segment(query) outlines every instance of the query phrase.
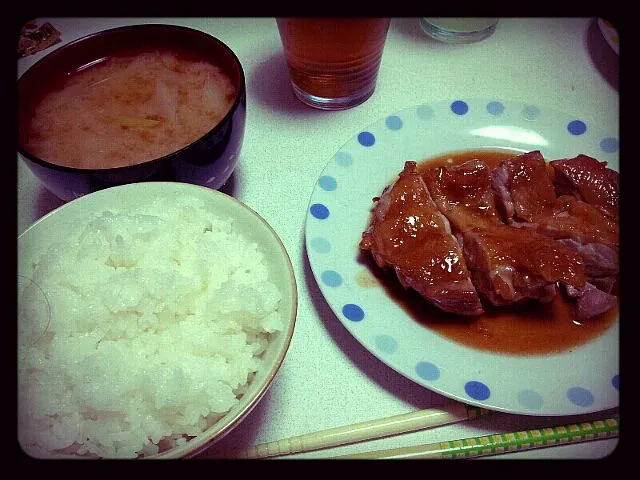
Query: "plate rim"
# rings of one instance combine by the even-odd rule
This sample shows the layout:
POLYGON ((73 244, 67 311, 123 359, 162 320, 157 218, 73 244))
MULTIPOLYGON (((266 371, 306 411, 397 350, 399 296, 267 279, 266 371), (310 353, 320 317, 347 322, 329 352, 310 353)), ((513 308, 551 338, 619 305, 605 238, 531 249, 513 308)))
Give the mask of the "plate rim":
MULTIPOLYGON (((540 410, 508 407, 490 402, 479 400, 442 390, 417 379, 410 375, 405 371, 399 370, 397 365, 373 350, 370 345, 363 341, 355 329, 354 322, 344 320, 333 304, 328 288, 323 284, 311 242, 313 232, 310 226, 314 221, 310 212, 319 190, 319 179, 325 176, 337 154, 345 150, 347 146, 354 142, 359 133, 366 131, 374 131, 376 127, 380 127, 385 120, 392 116, 399 116, 407 112, 425 105, 440 108, 453 105, 454 102, 461 100, 475 105, 480 102, 486 105, 491 102, 497 101, 504 105, 524 107, 531 105, 537 105, 546 112, 566 118, 577 118, 585 120, 590 124, 596 125, 589 116, 573 114, 539 102, 529 104, 518 100, 504 100, 499 98, 477 97, 450 97, 452 98, 431 100, 405 107, 383 115, 361 128, 344 142, 328 159, 319 174, 308 201, 304 230, 305 238, 304 242, 313 276, 328 306, 338 320, 361 345, 375 357, 393 370, 421 386, 447 397, 470 404, 501 412, 543 416, 584 414, 616 407, 620 401, 616 399, 615 404, 586 406, 573 405, 570 410, 540 410)), ((618 334, 619 314, 614 329, 610 329, 610 333, 602 336, 618 334)), ((516 357, 509 355, 497 355, 511 359, 517 358, 526 359, 531 357, 516 357)), ((618 124, 611 130, 615 130, 615 138, 618 138, 618 124)), ((469 348, 475 354, 481 354, 488 353, 469 348)), ((448 151, 457 151, 461 148, 452 148, 448 151)), ((433 157, 441 154, 434 152, 433 157)), ((598 339, 593 339, 587 346, 598 339)), ((599 124, 597 130, 602 131, 599 124)), ((605 134, 611 133, 605 129, 605 134)), ((422 158, 427 158, 432 155, 427 155, 422 158)), ((618 157, 618 150, 614 152, 618 157)), ((615 376, 620 375, 617 370, 615 376)), ((488 352, 490 356, 495 354, 488 352)), ((559 352, 563 355, 567 352, 559 352)))
POLYGON ((618 32, 612 24, 610 27, 606 24, 609 22, 602 18, 598 18, 597 21, 598 26, 601 33, 607 43, 616 54, 619 55, 619 42, 614 41, 611 36, 613 32, 612 31, 618 32))

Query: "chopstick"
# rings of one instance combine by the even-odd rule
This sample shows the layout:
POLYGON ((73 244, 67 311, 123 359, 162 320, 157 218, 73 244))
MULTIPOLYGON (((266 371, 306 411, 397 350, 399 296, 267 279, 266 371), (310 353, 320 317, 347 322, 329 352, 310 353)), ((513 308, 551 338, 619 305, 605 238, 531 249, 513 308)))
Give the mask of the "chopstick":
POLYGON ((488 410, 457 402, 453 402, 440 408, 434 408, 368 421, 346 426, 338 427, 276 441, 260 444, 238 452, 232 457, 244 459, 256 459, 294 454, 328 448, 411 432, 463 421, 487 414, 488 410))
POLYGON ((548 447, 619 437, 619 416, 609 419, 530 430, 468 438, 451 441, 440 442, 423 445, 329 457, 335 460, 360 459, 454 459, 487 456, 548 447))

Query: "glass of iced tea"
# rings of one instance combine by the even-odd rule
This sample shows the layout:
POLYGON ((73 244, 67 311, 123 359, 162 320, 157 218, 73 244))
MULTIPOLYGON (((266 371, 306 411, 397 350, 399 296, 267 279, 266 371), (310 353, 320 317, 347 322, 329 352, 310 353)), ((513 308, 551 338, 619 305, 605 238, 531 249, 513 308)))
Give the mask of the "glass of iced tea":
POLYGON ((328 110, 339 110, 351 108, 366 101, 374 92, 383 51, 390 22, 390 18, 314 18, 276 18, 293 90, 298 98, 304 103, 316 108, 328 110))

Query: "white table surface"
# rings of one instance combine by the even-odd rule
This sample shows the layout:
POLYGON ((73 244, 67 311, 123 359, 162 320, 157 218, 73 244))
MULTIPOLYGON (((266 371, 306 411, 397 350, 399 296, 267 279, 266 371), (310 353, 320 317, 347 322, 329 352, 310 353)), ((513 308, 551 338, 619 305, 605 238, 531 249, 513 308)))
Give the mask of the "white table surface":
MULTIPOLYGON (((618 56, 605 42, 592 18, 503 18, 492 37, 475 44, 449 45, 433 41, 420 30, 417 18, 396 18, 392 19, 375 94, 362 105, 346 111, 328 112, 308 108, 296 99, 290 87, 276 24, 273 18, 204 18, 38 18, 38 24, 48 20, 61 34, 62 42, 44 51, 18 60, 18 75, 55 48, 91 32, 127 24, 157 22, 190 26, 218 37, 233 49, 244 67, 247 87, 247 123, 240 161, 225 191, 252 207, 274 227, 290 254, 298 284, 299 306, 295 333, 283 365, 263 399, 236 429, 200 456, 215 457, 226 449, 240 448, 330 428, 442 405, 448 399, 410 381, 382 363, 357 342, 340 323, 323 298, 309 267, 304 245, 304 225, 310 194, 325 164, 357 131, 387 114, 422 103, 466 97, 494 98, 559 106, 601 124, 619 122, 618 56)), ((567 417, 526 416, 495 412, 484 418, 390 438, 285 458, 314 458, 528 429, 609 417, 619 413, 615 410, 567 417)), ((42 216, 63 203, 45 189, 22 162, 18 160, 18 235, 42 216)), ((617 438, 502 455, 489 459, 524 458, 605 458, 617 448, 617 438)))

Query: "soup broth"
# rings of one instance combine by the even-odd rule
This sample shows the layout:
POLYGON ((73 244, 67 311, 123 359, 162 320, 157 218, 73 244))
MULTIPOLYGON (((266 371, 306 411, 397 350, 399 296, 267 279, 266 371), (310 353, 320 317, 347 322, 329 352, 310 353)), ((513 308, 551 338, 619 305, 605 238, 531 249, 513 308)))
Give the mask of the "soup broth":
POLYGON ((136 164, 173 153, 194 142, 214 127, 227 113, 233 104, 236 93, 233 83, 217 65, 178 51, 153 49, 126 53, 106 58, 84 67, 61 79, 36 102, 27 124, 21 127, 21 141, 26 150, 46 161, 67 167, 102 169, 136 164))
MULTIPOLYGON (((582 322, 574 320, 572 305, 559 293, 550 304, 531 302, 515 306, 499 308, 484 304, 485 314, 468 318, 446 313, 432 306, 416 292, 402 287, 394 274, 384 271, 377 266, 370 255, 362 254, 360 259, 365 268, 356 279, 360 286, 371 288, 382 287, 387 295, 401 307, 411 318, 445 338, 476 349, 515 355, 539 355, 565 351, 586 343, 601 335, 617 321, 618 305, 606 313, 582 322)), ((512 151, 479 151, 456 152, 420 162, 418 166, 420 171, 439 166, 456 165, 475 158, 483 160, 489 167, 494 168, 503 160, 518 154, 512 151)), ((616 284, 614 294, 618 292, 616 284)))

